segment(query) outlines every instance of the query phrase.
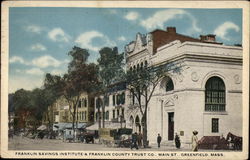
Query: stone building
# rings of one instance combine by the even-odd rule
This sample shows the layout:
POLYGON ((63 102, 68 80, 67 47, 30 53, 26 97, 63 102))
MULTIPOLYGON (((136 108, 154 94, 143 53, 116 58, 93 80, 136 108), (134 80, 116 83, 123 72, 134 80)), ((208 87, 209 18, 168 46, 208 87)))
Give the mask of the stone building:
MULTIPOLYGON (((182 145, 190 143, 193 130, 197 130, 199 139, 204 136, 226 136, 228 132, 242 137, 242 47, 236 46, 227 46, 220 43, 216 42, 215 35, 201 35, 199 39, 190 37, 176 33, 175 27, 168 27, 166 31, 157 29, 145 35, 138 33, 135 40, 125 46, 127 69, 135 69, 141 66, 147 65, 152 66, 166 65, 171 63, 181 68, 180 72, 170 72, 168 77, 162 80, 157 87, 149 104, 147 117, 148 131, 148 139, 150 144, 155 143, 158 133, 162 134, 163 142, 173 142, 174 134, 179 133, 182 145)), ((128 103, 126 119, 127 126, 131 126, 137 131, 142 131, 141 114, 130 96, 130 101, 128 98, 128 103)))
MULTIPOLYGON (((64 125, 71 126, 71 125, 73 118, 71 112, 70 114, 70 108, 68 103, 66 99, 62 97, 59 97, 53 105, 49 106, 47 112, 45 112, 43 119, 43 124, 47 125, 49 124, 53 124, 53 126, 60 126, 61 129, 64 125)), ((85 92, 80 95, 80 99, 76 109, 76 122, 80 124, 80 123, 85 124, 93 123, 94 119, 94 96, 85 92)), ((72 113, 74 109, 71 109, 72 113)))
POLYGON ((102 94, 99 94, 99 95, 95 97, 95 125, 88 128, 89 129, 91 129, 98 130, 100 126, 100 128, 103 128, 103 115, 104 117, 104 127, 107 128, 112 128, 116 129, 117 128, 126 127, 125 114, 127 107, 127 99, 128 93, 126 90, 126 83, 124 82, 120 82, 109 86, 108 92, 106 95, 102 94), (105 106, 105 110, 103 112, 103 105, 105 106))

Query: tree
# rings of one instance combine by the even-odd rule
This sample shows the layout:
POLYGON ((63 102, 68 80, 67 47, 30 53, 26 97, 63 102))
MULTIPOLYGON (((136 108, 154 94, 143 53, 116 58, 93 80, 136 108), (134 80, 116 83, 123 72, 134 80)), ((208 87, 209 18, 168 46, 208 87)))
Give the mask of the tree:
POLYGON ((49 112, 48 113, 49 106, 50 106, 55 102, 58 97, 58 96, 52 89, 43 87, 45 88, 39 89, 41 88, 37 88, 32 91, 31 98, 31 106, 36 109, 35 110, 34 114, 37 120, 41 122, 43 117, 44 113, 46 113, 48 118, 48 129, 52 129, 52 125, 53 119, 50 119, 49 112))
POLYGON ((98 67, 96 64, 92 63, 87 63, 87 60, 89 55, 88 50, 80 48, 75 46, 68 54, 72 59, 68 66, 68 72, 62 76, 47 74, 46 73, 45 83, 45 87, 51 88, 52 89, 60 95, 58 96, 63 96, 67 101, 69 105, 69 110, 72 117, 72 128, 75 132, 75 127, 77 111, 77 107, 79 103, 82 92, 86 92, 88 93, 94 90, 98 83, 98 67))
POLYGON ((26 119, 29 114, 30 114, 31 110, 31 102, 30 104, 31 91, 29 91, 22 89, 20 89, 16 91, 13 96, 13 102, 14 110, 16 117, 14 121, 15 128, 24 129, 26 128, 26 119))
MULTIPOLYGON (((118 81, 120 81, 124 74, 124 68, 123 70, 124 62, 123 64, 124 55, 118 53, 118 48, 116 47, 113 48, 105 47, 99 51, 100 57, 97 61, 99 66, 99 78, 101 83, 99 87, 101 93, 104 93, 104 99, 108 97, 108 87, 112 84, 118 81)), ((101 104, 102 110, 102 114, 103 128, 105 128, 105 105, 104 100, 101 104)), ((98 114, 100 117, 100 112, 98 108, 99 113, 98 114)))
POLYGON ((142 118, 143 126, 142 124, 143 130, 143 141, 144 147, 147 147, 147 115, 148 105, 157 86, 162 80, 162 79, 170 74, 170 70, 173 70, 174 72, 178 71, 178 68, 171 64, 170 65, 166 65, 155 67, 142 67, 138 68, 135 70, 129 70, 126 74, 127 89, 132 93, 132 97, 136 99, 137 99, 140 112, 142 114, 142 118))

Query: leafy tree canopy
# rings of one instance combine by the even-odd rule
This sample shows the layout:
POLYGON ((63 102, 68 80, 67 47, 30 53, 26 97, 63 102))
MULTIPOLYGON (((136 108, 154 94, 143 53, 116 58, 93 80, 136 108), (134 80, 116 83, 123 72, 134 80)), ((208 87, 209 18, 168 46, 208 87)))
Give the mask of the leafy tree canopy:
POLYGON ((100 57, 97 61, 99 65, 99 75, 102 83, 102 87, 106 88, 112 84, 118 81, 121 81, 123 76, 124 76, 124 64, 123 59, 124 61, 124 55, 118 53, 118 48, 116 47, 113 48, 105 47, 99 51, 100 57))

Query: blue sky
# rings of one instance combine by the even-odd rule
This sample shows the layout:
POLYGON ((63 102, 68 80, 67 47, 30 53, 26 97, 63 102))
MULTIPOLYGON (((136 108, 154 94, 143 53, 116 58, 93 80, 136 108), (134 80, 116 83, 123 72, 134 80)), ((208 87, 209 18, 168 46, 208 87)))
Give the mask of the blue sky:
POLYGON ((80 8, 27 7, 10 8, 9 15, 9 45, 10 49, 9 56, 9 92, 13 92, 20 88, 31 89, 42 86, 45 73, 62 74, 66 72, 67 68, 67 64, 70 60, 67 54, 74 45, 88 49, 90 53, 89 61, 95 62, 98 57, 98 51, 101 47, 108 46, 112 47, 117 46, 120 52, 123 52, 124 46, 134 39, 138 32, 145 34, 157 28, 164 29, 168 26, 175 26, 178 33, 198 38, 202 34, 216 34, 217 41, 222 42, 227 45, 242 44, 242 9, 188 9, 148 8, 80 8))

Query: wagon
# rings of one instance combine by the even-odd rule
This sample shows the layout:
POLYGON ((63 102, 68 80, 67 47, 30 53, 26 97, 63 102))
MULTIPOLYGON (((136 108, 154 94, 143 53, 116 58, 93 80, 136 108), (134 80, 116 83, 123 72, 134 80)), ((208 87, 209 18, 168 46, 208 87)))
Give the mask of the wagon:
POLYGON ((216 136, 204 136, 198 141, 198 145, 199 149, 214 149, 212 150, 227 149, 225 150, 229 149, 229 143, 224 137, 216 136))

